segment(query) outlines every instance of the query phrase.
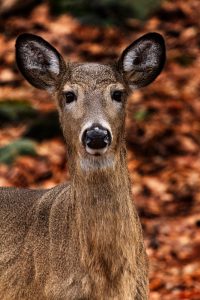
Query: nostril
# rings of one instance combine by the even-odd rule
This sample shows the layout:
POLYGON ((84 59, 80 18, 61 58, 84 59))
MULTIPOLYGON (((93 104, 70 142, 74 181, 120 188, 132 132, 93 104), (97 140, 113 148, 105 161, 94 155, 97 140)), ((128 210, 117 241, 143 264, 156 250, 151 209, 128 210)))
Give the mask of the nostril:
POLYGON ((110 142, 111 142, 108 134, 107 134, 104 139, 104 141, 105 143, 110 144, 110 142))
POLYGON ((87 144, 91 143, 91 138, 88 138, 87 136, 85 144, 86 143, 87 144))

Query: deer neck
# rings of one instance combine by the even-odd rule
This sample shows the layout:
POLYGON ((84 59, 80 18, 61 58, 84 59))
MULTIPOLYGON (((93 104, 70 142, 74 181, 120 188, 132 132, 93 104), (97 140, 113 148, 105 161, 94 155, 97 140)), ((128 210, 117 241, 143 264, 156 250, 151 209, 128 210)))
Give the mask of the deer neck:
POLYGON ((137 217, 131 196, 129 179, 126 160, 125 148, 122 148, 113 167, 87 174, 81 172, 72 177, 72 188, 75 202, 77 206, 77 212, 76 219, 80 246, 81 262, 84 267, 94 280, 98 286, 101 279, 103 285, 109 282, 111 286, 121 284, 122 280, 122 274, 128 274, 129 272, 134 273, 135 259, 135 251, 134 246, 138 240, 137 217))
POLYGON ((124 244, 126 242, 133 243, 132 237, 134 236, 132 229, 135 223, 135 210, 131 196, 131 192, 126 160, 126 151, 124 146, 119 152, 113 167, 107 168, 87 174, 84 172, 77 172, 76 176, 72 176, 72 188, 74 200, 78 208, 78 214, 77 218, 78 222, 78 228, 81 228, 81 240, 88 248, 92 245, 97 248, 102 248, 109 247, 109 251, 112 248, 116 250, 116 244, 124 244))
POLYGON ((82 162, 79 160, 73 162, 73 158, 71 161, 73 166, 71 169, 72 186, 76 200, 82 206, 87 207, 88 205, 94 209, 99 206, 108 207, 117 207, 117 203, 121 204, 122 199, 130 199, 131 195, 130 190, 130 184, 127 166, 126 157, 126 150, 123 146, 113 160, 112 165, 110 162, 111 158, 107 158, 107 162, 103 162, 104 166, 99 168, 93 167, 95 168, 89 171, 81 167, 82 162))

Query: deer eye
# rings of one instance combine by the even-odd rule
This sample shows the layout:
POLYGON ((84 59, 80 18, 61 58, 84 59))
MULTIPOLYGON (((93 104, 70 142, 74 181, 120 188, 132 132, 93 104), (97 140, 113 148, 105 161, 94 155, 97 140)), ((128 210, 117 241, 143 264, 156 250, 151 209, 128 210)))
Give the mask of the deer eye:
POLYGON ((69 104, 74 101, 78 99, 77 98, 74 92, 68 91, 70 92, 64 92, 63 96, 64 94, 64 99, 66 104, 69 104))
POLYGON ((121 102, 123 98, 123 91, 117 90, 115 91, 113 91, 111 96, 114 101, 121 102))

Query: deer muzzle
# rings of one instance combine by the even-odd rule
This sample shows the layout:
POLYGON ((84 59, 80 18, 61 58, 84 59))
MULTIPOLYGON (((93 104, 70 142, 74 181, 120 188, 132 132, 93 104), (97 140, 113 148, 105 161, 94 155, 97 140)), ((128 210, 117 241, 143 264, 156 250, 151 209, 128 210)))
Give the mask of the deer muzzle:
POLYGON ((89 154, 95 155, 99 155, 104 154, 107 150, 111 143, 112 139, 110 131, 99 124, 93 124, 92 126, 84 131, 82 137, 82 142, 86 150, 89 154))

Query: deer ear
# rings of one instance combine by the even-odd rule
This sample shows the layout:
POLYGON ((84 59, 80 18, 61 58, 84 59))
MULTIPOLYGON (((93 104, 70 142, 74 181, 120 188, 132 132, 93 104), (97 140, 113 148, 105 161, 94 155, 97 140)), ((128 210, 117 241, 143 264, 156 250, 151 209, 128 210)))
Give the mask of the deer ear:
POLYGON ((165 61, 166 57, 165 50, 165 43, 163 38, 160 34, 156 33, 148 33, 135 41, 127 48, 123 52, 119 61, 120 72, 122 72, 124 79, 132 90, 145 86, 151 83, 159 75, 163 68, 165 61))
POLYGON ((17 65, 22 74, 27 80, 30 83, 37 88, 41 89, 45 89, 51 91, 55 90, 60 81, 66 68, 64 61, 58 51, 53 47, 46 41, 40 37, 32 34, 26 33, 19 35, 16 41, 16 59, 17 65))

